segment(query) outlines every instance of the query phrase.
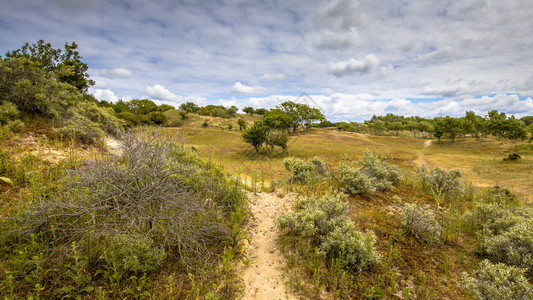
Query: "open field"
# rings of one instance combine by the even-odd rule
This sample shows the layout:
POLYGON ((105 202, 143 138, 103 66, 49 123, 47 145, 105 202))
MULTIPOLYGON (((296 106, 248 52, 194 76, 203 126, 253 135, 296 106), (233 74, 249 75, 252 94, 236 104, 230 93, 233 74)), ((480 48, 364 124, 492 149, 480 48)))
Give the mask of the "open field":
MULTIPOLYGON (((291 136, 289 143, 289 155, 301 158, 309 158, 316 155, 324 159, 331 167, 336 168, 341 161, 361 160, 364 150, 389 157, 392 163, 401 167, 409 174, 414 174, 413 169, 417 164, 426 163, 432 167, 439 167, 447 169, 460 168, 465 172, 465 178, 476 186, 483 187, 502 185, 519 195, 532 199, 533 191, 533 145, 526 142, 511 143, 511 141, 499 142, 493 139, 458 139, 454 142, 445 139, 440 142, 407 137, 374 136, 328 129, 315 129, 308 133, 301 133, 291 136), (512 153, 519 153, 522 157, 521 161, 507 162, 502 159, 512 153)), ((201 128, 195 126, 178 128, 187 143, 193 145, 203 155, 210 156, 225 166, 227 170, 250 176, 258 171, 265 180, 277 179, 288 176, 282 165, 284 157, 280 151, 275 153, 270 157, 263 155, 257 155, 251 146, 242 141, 241 132, 237 130, 225 130, 213 127, 201 128)))

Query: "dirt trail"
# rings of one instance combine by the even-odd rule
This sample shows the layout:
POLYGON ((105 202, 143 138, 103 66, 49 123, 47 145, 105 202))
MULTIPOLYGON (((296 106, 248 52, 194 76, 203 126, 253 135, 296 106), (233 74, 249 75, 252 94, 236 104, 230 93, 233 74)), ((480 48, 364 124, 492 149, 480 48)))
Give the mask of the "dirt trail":
POLYGON ((428 140, 424 142, 423 150, 422 148, 420 151, 419 153, 418 151, 418 157, 413 161, 417 167, 418 166, 422 165, 426 162, 424 158, 424 150, 432 145, 433 141, 432 140, 428 140))
POLYGON ((250 192, 249 196, 251 208, 253 216, 253 223, 250 229, 251 235, 251 243, 246 248, 247 257, 251 259, 250 265, 244 271, 243 279, 245 283, 245 293, 243 299, 267 299, 271 300, 284 299, 296 299, 296 297, 290 295, 284 287, 280 269, 283 265, 283 258, 276 244, 276 233, 275 218, 284 212, 290 209, 292 196, 286 195, 280 198, 273 193, 259 193, 255 195, 250 192))

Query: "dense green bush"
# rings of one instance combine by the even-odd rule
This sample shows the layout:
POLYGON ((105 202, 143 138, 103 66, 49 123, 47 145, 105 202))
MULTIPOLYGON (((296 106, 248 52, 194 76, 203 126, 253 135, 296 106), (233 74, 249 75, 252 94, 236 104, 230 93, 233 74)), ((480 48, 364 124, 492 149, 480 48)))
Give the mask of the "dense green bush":
POLYGON ((155 246, 153 240, 149 237, 137 234, 118 234, 111 242, 109 247, 105 253, 105 259, 108 265, 113 265, 114 264, 120 268, 125 272, 140 273, 145 273, 153 271, 159 267, 165 256, 165 250, 155 246))
POLYGON ((283 164, 286 170, 292 173, 291 180, 308 184, 316 182, 321 180, 327 175, 326 170, 326 163, 320 158, 315 156, 307 161, 300 159, 292 157, 287 158, 283 160, 283 164))
POLYGON ((487 260, 483 260, 480 264, 478 269, 471 277, 464 272, 461 285, 476 299, 482 300, 503 299, 514 299, 518 300, 529 299, 533 299, 533 287, 528 281, 524 275, 525 270, 515 267, 506 265, 502 263, 493 264, 487 260))
POLYGON ((416 237, 426 243, 438 243, 441 239, 442 231, 442 227, 437 220, 433 213, 414 203, 405 204, 402 211, 402 224, 408 234, 410 234, 416 237))
POLYGON ((327 194, 323 196, 318 196, 299 199, 295 204, 292 212, 280 216, 276 221, 279 228, 287 234, 297 236, 309 241, 313 245, 317 247, 318 253, 331 257, 340 258, 343 265, 359 269, 365 268, 376 263, 380 260, 380 256, 376 251, 374 245, 376 241, 376 237, 372 232, 364 233, 357 231, 353 222, 348 218, 346 214, 349 208, 348 204, 341 195, 335 195, 327 194))
POLYGON ((460 179, 463 175, 463 172, 459 169, 453 169, 448 171, 441 169, 437 167, 433 169, 429 170, 425 164, 420 167, 417 167, 415 170, 420 178, 422 185, 423 190, 428 190, 435 195, 440 197, 441 196, 450 195, 454 193, 459 194, 463 192, 463 188, 460 179))
POLYGON ((0 124, 5 124, 19 117, 20 116, 20 112, 17 108, 12 102, 6 101, 1 103, 0 104, 0 124))

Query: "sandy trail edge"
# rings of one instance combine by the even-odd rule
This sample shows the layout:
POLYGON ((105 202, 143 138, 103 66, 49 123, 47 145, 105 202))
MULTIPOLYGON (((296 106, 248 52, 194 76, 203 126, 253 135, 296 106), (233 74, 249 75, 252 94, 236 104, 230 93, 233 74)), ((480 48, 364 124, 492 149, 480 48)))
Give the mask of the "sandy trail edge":
POLYGON ((287 292, 284 286, 280 270, 283 265, 283 258, 277 246, 276 241, 277 230, 275 223, 275 218, 284 212, 288 211, 292 202, 292 196, 286 195, 281 198, 272 193, 259 193, 257 194, 249 193, 250 204, 253 217, 253 221, 250 227, 251 239, 250 245, 246 246, 246 254, 251 260, 250 264, 244 271, 243 278, 245 285, 245 293, 242 299, 298 299, 287 292))
POLYGON ((416 166, 420 166, 426 163, 426 161, 424 158, 424 150, 431 146, 433 143, 433 141, 432 140, 429 140, 425 141, 422 149, 418 153, 417 157, 413 162, 416 166))

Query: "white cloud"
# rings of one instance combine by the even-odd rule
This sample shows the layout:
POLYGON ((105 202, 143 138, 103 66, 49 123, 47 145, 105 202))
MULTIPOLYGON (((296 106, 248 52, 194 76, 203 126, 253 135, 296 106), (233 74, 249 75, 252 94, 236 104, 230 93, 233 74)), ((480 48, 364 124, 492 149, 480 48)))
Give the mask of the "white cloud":
POLYGON ((131 71, 127 69, 123 68, 115 68, 113 69, 101 70, 99 74, 103 77, 114 79, 121 78, 129 78, 133 75, 131 71))
POLYGON ((157 84, 153 86, 147 86, 146 91, 149 97, 158 100, 162 101, 177 102, 182 102, 185 100, 184 97, 175 94, 171 92, 163 86, 158 84, 157 84))
POLYGON ((104 100, 113 102, 117 102, 119 99, 114 93, 112 90, 108 89, 96 89, 94 92, 94 96, 99 100, 104 100))
POLYGON ((278 81, 286 79, 286 77, 284 74, 278 73, 266 73, 260 78, 267 81, 278 81))
POLYGON ((363 74, 369 73, 375 69, 379 65, 379 61, 374 54, 367 54, 363 60, 357 60, 352 58, 346 61, 342 61, 334 63, 329 63, 329 72, 336 76, 336 77, 340 77, 356 73, 363 74))
POLYGON ((266 91, 264 87, 258 86, 249 86, 245 85, 240 82, 237 82, 233 85, 232 90, 233 92, 245 94, 260 94, 265 92, 266 91))
POLYGON ((319 39, 315 44, 318 48, 322 49, 335 50, 350 48, 351 47, 362 46, 364 42, 362 38, 353 27, 350 31, 344 32, 338 32, 327 30, 320 34, 319 39))
POLYGON ((456 84, 443 86, 432 86, 424 88, 423 92, 421 92, 425 95, 435 96, 450 97, 456 97, 463 94, 467 93, 468 90, 469 92, 469 87, 465 84, 461 82, 456 84))
POLYGON ((438 49, 428 53, 418 55, 417 60, 417 61, 422 62, 426 62, 439 61, 457 58, 459 55, 458 51, 456 50, 452 47, 443 47, 445 48, 438 49))

